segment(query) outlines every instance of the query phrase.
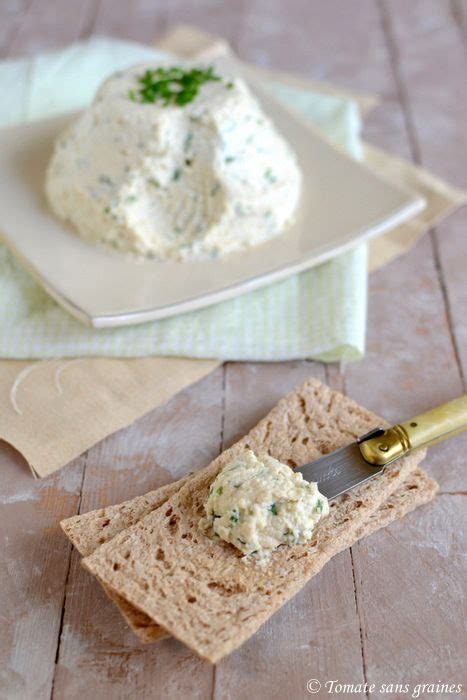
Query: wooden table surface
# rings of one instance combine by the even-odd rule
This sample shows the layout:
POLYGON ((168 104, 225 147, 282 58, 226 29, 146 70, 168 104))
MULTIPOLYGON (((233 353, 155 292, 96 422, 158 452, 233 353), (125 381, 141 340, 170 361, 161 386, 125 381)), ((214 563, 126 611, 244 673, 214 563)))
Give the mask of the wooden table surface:
MULTIPOLYGON (((441 484, 441 494, 430 504, 339 555, 242 648, 215 667, 201 661, 173 639, 148 648, 138 643, 97 584, 79 567, 79 559, 57 527, 59 519, 144 492, 206 463, 256 422, 281 396, 311 374, 325 380, 389 420, 405 418, 466 391, 467 353, 467 215, 464 209, 425 236, 414 249, 370 278, 368 349, 364 360, 344 368, 305 361, 270 364, 229 363, 127 428, 101 442, 55 476, 35 483, 21 457, 5 444, 0 447, 3 505, 1 584, 0 697, 9 699, 76 698, 306 698, 308 679, 346 683, 409 684, 411 689, 388 692, 384 697, 409 697, 417 683, 462 683, 465 679, 466 638, 463 620, 461 521, 464 515, 466 434, 429 450, 426 468, 441 484)), ((467 2, 458 0, 131 0, 0 0, 0 51, 2 59, 28 55, 100 33, 149 43, 179 21, 224 35, 244 59, 382 96, 382 104, 369 117, 364 130, 367 140, 420 163, 459 186, 467 187, 467 113, 466 82, 467 2)), ((351 697, 376 697, 377 693, 356 692, 351 697)), ((432 697, 426 688, 419 697, 432 697)), ((324 687, 316 697, 328 696, 324 687)))

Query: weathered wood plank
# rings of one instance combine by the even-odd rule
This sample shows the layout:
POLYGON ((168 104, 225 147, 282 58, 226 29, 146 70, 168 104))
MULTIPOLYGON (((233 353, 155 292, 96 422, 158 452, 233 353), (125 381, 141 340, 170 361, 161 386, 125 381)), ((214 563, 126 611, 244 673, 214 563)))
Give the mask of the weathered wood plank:
POLYGON ((100 0, 93 27, 93 33, 108 35, 127 40, 131 40, 143 43, 151 44, 168 29, 167 10, 170 0, 159 0, 155 2, 151 0, 132 0, 131 4, 123 3, 116 4, 114 0, 100 0))
MULTIPOLYGON (((365 360, 347 370, 349 393, 389 419, 396 420, 460 393, 461 387, 440 282, 436 280, 436 263, 431 246, 426 238, 415 251, 374 276, 370 284, 369 352, 365 360), (441 361, 442 372, 435 366, 434 357, 441 361), (364 390, 360 394, 353 392, 360 387, 364 390)), ((255 21, 265 10, 264 2, 250 3, 248 21, 240 46, 244 57, 296 69, 331 81, 344 82, 347 86, 380 94, 383 100, 381 109, 375 112, 366 135, 382 146, 404 155, 411 154, 412 148, 407 130, 399 86, 395 80, 376 4, 371 2, 346 3, 341 0, 332 0, 319 6, 310 2, 304 10, 299 2, 291 2, 287 9, 289 19, 303 10, 302 24, 307 26, 309 41, 305 44, 288 35, 300 31, 294 22, 280 22, 271 10, 273 3, 268 3, 268 21, 260 25, 255 21), (261 41, 249 38, 248 29, 255 26, 261 41), (269 53, 258 54, 256 46, 264 44, 268 47, 269 53), (284 45, 291 48, 285 52, 275 48, 284 45), (319 28, 314 37, 313 30, 319 28)), ((448 468, 458 451, 453 448, 452 454, 439 461, 439 468, 454 475, 455 470, 448 468)), ((461 300, 465 294, 465 284, 453 285, 461 300)), ((452 480, 444 485, 448 488, 454 487, 452 480)), ((459 268, 456 279, 460 280, 461 272, 459 268)))
POLYGON ((462 40, 467 50, 467 8, 465 0, 450 0, 450 9, 453 20, 457 27, 460 34, 462 40))
MULTIPOLYGON (((463 582, 465 575, 463 534, 466 524, 465 497, 445 495, 361 542, 354 549, 359 555, 354 557, 358 596, 364 623, 364 647, 369 683, 409 683, 412 689, 418 683, 462 683, 465 679, 465 625, 460 607, 463 596, 463 582)), ((449 693, 440 693, 437 697, 449 697, 449 693)), ((429 692, 423 693, 419 697, 430 697, 429 692)), ((403 693, 391 697, 405 697, 403 693)))
MULTIPOLYGON (((467 90, 465 79, 467 64, 465 45, 450 3, 431 0, 408 3, 392 0, 382 5, 389 33, 397 48, 396 62, 399 79, 406 98, 414 149, 421 163, 463 188, 467 188, 467 175, 465 165, 467 158, 467 143, 465 126, 467 122, 467 90)), ((467 261, 467 242, 464 232, 466 214, 465 209, 438 227, 434 235, 434 251, 452 327, 453 337, 465 384, 467 373, 467 333, 464 310, 467 306, 467 285, 463 283, 467 261)))
POLYGON ((242 437, 253 426, 269 412, 280 399, 309 377, 314 376, 324 381, 324 369, 320 363, 304 361, 296 362, 264 363, 227 363, 226 367, 225 390, 225 414, 223 434, 223 449, 242 437))
POLYGON ((70 43, 86 36, 92 24, 93 16, 97 0, 72 0, 65 3, 61 0, 33 0, 10 46, 8 53, 9 57, 32 56, 39 52, 65 46, 70 43))
MULTIPOLYGON (((371 682, 421 682, 437 679, 445 674, 450 678, 460 663, 451 643, 446 655, 442 652, 451 620, 454 628, 458 613, 459 572, 439 578, 445 562, 433 564, 433 556, 417 556, 415 552, 430 553, 437 546, 446 547, 452 538, 452 530, 441 525, 440 508, 448 509, 455 504, 445 497, 373 537, 375 557, 366 559, 366 542, 353 548, 353 559, 357 583, 357 598, 362 617, 362 637, 367 679, 371 682), (427 625, 426 604, 441 579, 443 583, 442 607, 445 623, 439 623, 436 611, 430 611, 427 625), (396 534, 398 542, 394 547, 389 546, 396 534), (422 581, 432 586, 430 595, 422 581)), ((397 421, 462 393, 462 382, 446 309, 443 277, 432 241, 426 236, 412 251, 373 276, 370 282, 368 353, 364 362, 347 368, 345 379, 348 393, 390 420, 397 421)), ((395 86, 404 111, 405 134, 400 134, 416 158, 421 153, 410 100, 416 90, 432 95, 432 100, 424 100, 423 121, 427 124, 436 124, 436 74, 427 83, 416 86, 425 70, 420 52, 412 56, 416 79, 409 89, 402 81, 401 46, 391 28, 388 12, 398 5, 396 16, 403 24, 407 45, 414 46, 425 33, 437 32, 436 22, 425 5, 418 18, 412 16, 401 19, 404 10, 410 13, 415 4, 389 2, 383 8, 382 23, 395 86)), ((462 489, 462 448, 466 443, 464 436, 430 449, 428 468, 439 480, 444 491, 462 489)), ((451 77, 445 64, 442 83, 449 93, 451 77)))
MULTIPOLYGON (((292 2, 287 4, 272 2, 249 3, 244 28, 239 41, 240 54, 246 59, 303 73, 314 78, 338 82, 356 90, 372 90, 382 96, 384 106, 371 116, 366 126, 366 136, 381 146, 405 156, 410 155, 409 145, 399 136, 404 125, 404 117, 394 89, 388 58, 381 40, 378 14, 373 2, 360 2, 351 6, 339 0, 320 4, 292 2), (303 27, 306 27, 307 38, 303 41, 303 27)), ((216 675, 216 690, 221 697, 222 691, 235 683, 240 692, 247 695, 251 684, 251 676, 244 682, 237 680, 235 659, 260 661, 264 655, 277 671, 272 684, 293 668, 287 692, 299 697, 304 692, 308 678, 338 678, 357 683, 365 680, 360 637, 360 622, 356 606, 351 555, 346 551, 296 598, 297 605, 311 610, 312 627, 301 621, 307 617, 304 612, 296 618, 300 623, 294 626, 286 610, 281 613, 281 621, 290 620, 291 627, 287 627, 287 646, 293 650, 291 658, 283 647, 263 644, 263 632, 224 663, 230 672, 223 676, 219 668, 216 675), (330 606, 334 613, 330 629, 338 630, 346 650, 345 654, 336 653, 336 637, 325 635, 316 648, 306 650, 302 637, 316 628, 324 631, 330 606)), ((327 376, 336 388, 345 389, 345 381, 337 367, 327 369, 327 376)), ((277 616, 265 627, 275 629, 277 639, 282 640, 282 635, 274 625, 277 616)), ((266 681, 263 676, 254 687, 257 693, 266 681)))
MULTIPOLYGON (((347 367, 346 376, 347 389, 351 395, 389 420, 396 421, 410 416, 462 393, 463 386, 446 309, 444 291, 445 277, 438 275, 438 265, 432 241, 426 236, 412 251, 377 273, 370 280, 368 335, 368 353, 363 363, 347 367)), ((462 489, 462 472, 459 468, 461 445, 467 445, 466 435, 430 449, 430 467, 444 490, 451 491, 462 489)), ((418 154, 419 149, 410 105, 406 103, 408 91, 401 83, 400 51, 391 32, 390 19, 384 9, 382 23, 387 35, 385 39, 394 80, 394 90, 399 95, 405 114, 406 131, 400 133, 400 140, 408 143, 411 151, 418 154)), ((415 16, 405 17, 405 32, 412 32, 414 43, 428 31, 434 18, 424 19, 426 13, 422 13, 417 24, 415 16)), ((421 82, 421 71, 432 82, 424 88, 431 95, 436 88, 439 75, 422 71, 423 62, 417 53, 413 59, 419 68, 417 76, 421 82)), ((437 108, 435 99, 424 102, 424 122, 431 123, 432 113, 435 124, 437 108)), ((401 2, 397 16, 416 5, 401 2)), ((448 93, 451 89, 448 66, 443 83, 448 93)), ((455 288, 461 297, 466 293, 461 282, 455 288)), ((395 6, 392 1, 385 8, 395 6)), ((445 2, 437 4, 447 7, 445 2)))
MULTIPOLYGON (((328 373, 334 385, 345 386, 350 395, 389 419, 397 420, 458 394, 462 390, 444 302, 442 285, 437 277, 437 264, 430 241, 426 237, 413 252, 377 274, 371 279, 368 354, 363 362, 347 368, 344 380, 333 367, 328 373)), ((379 93, 383 98, 382 107, 373 114, 366 135, 382 146, 406 156, 412 154, 414 146, 410 139, 409 124, 399 85, 396 81, 387 44, 381 30, 376 6, 372 3, 352 3, 352 7, 332 0, 314 12, 316 5, 310 3, 307 7, 308 30, 315 23, 321 28, 316 37, 309 35, 313 60, 308 63, 304 43, 287 36, 288 31, 298 31, 294 22, 285 27, 273 18, 265 24, 272 45, 282 39, 290 48, 281 67, 291 67, 298 53, 304 70, 311 70, 313 76, 337 82, 345 80, 347 86, 379 93), (331 42, 340 49, 330 57, 331 42), (345 32, 338 29, 345 16, 345 32), (341 61, 345 62, 345 66, 334 66, 341 61), (364 59, 366 66, 359 64, 364 59)), ((430 452, 430 466, 447 490, 460 488, 460 437, 450 444, 439 446, 430 452)), ((368 656, 364 647, 367 676, 378 676, 372 665, 377 662, 370 652, 368 656)), ((428 642, 424 648, 426 658, 430 656, 429 647, 438 640, 436 630, 430 630, 428 642)), ((368 635, 367 628, 373 625, 367 614, 361 621, 363 639, 368 635)), ((398 664, 404 668, 403 643, 399 647, 398 664)), ((371 589, 371 571, 364 570, 365 581, 371 589)), ((383 549, 382 560, 391 569, 391 556, 385 557, 383 549)), ((365 606, 357 589, 358 609, 365 606)), ((358 566, 359 552, 356 548, 353 557, 358 566)), ((287 10, 293 13, 296 6, 293 2, 287 10)), ((456 611, 451 597, 451 615, 456 611)), ((418 629, 423 618, 419 615, 418 629)))
MULTIPOLYGON (((462 387, 450 334, 430 240, 426 236, 412 251, 372 276, 370 283, 367 356, 363 362, 346 368, 346 385, 349 395, 390 421, 397 422, 462 393, 462 387)), ((464 435, 430 449, 429 470, 440 482, 443 489, 452 491, 462 487, 461 452, 458 447, 465 444, 464 435)))
MULTIPOLYGON (((371 29, 379 20, 372 2, 359 3, 360 12, 346 2, 311 3, 291 2, 287 4, 261 1, 248 3, 238 47, 240 55, 247 60, 298 72, 315 78, 338 82, 356 90, 374 89, 385 96, 385 110, 376 110, 376 118, 372 115, 366 134, 380 145, 391 148, 402 155, 408 155, 409 150, 401 146, 398 134, 403 123, 403 115, 391 92, 392 87, 387 59, 371 29), (367 62, 361 52, 369 51, 368 42, 372 48, 372 62, 367 62), (332 51, 331 42, 339 46, 339 51, 332 51), (353 29, 348 30, 350 20, 353 29)), ((220 697, 235 687, 239 697, 246 697, 252 688, 257 694, 268 684, 268 690, 274 694, 278 678, 287 678, 287 692, 297 698, 306 692, 306 681, 312 677, 324 678, 337 677, 352 682, 365 681, 360 640, 360 623, 356 608, 351 553, 345 552, 299 595, 293 603, 301 611, 295 619, 301 621, 294 625, 291 605, 289 614, 286 609, 267 624, 253 640, 221 665, 216 674, 216 694, 220 697), (334 613, 330 629, 338 630, 347 651, 345 655, 338 653, 334 636, 324 634, 312 649, 302 639, 316 629, 325 630, 330 607, 334 613), (243 682, 235 670, 239 665, 263 668, 263 656, 276 671, 271 684, 262 674, 254 684, 250 674, 243 682), (285 626, 287 644, 281 644, 285 619, 290 623, 285 626), (280 632, 276 622, 279 618, 283 625, 280 632), (276 633, 267 636, 270 628, 276 633)), ((344 389, 343 377, 336 367, 326 373, 333 378, 333 386, 344 389)), ((284 686, 281 680, 276 691, 283 694, 284 686)))
MULTIPOLYGON (((74 698, 94 692, 100 699, 120 697, 203 698, 210 696, 212 683, 212 669, 172 639, 150 646, 141 645, 125 624, 116 608, 105 596, 96 581, 81 569, 78 556, 74 553, 67 590, 63 629, 54 686, 54 698, 74 698)), ((139 495, 203 466, 216 457, 220 450, 223 408, 223 368, 220 367, 201 381, 175 396, 168 404, 149 413, 130 427, 111 436, 89 451, 80 512, 139 495)))
POLYGON ((244 27, 245 4, 240 0, 224 0, 220 3, 216 0, 171 0, 168 5, 168 23, 170 27, 179 24, 192 24, 207 32, 224 37, 236 50, 240 35, 244 27))
POLYGON ((8 0, 8 2, 3 2, 0 6, 0 59, 6 57, 10 46, 13 42, 14 38, 26 16, 28 10, 33 0, 8 0))
POLYGON ((58 527, 59 520, 74 514, 78 508, 85 458, 81 458, 57 474, 41 481, 34 480, 24 459, 6 443, 2 443, 0 455, 1 468, 0 527, 2 546, 0 553, 0 589, 2 593, 2 633, 0 637, 0 695, 9 700, 42 700, 50 697, 65 585, 69 565, 70 547, 61 534, 58 527))
MULTIPOLYGON (((346 551, 334 558, 303 590, 281 609, 242 647, 216 666, 214 693, 214 698, 234 698, 238 700, 247 700, 251 698, 278 698, 282 697, 303 698, 307 696, 306 683, 311 679, 325 680, 335 678, 347 683, 364 683, 358 618, 356 612, 350 552, 346 551)), ((351 697, 365 697, 358 694, 351 697)))
POLYGON ((352 90, 373 92, 381 97, 382 105, 370 113, 365 121, 364 135, 368 140, 403 157, 410 157, 410 151, 400 135, 404 128, 404 118, 389 70, 387 54, 379 30, 380 21, 374 0, 360 0, 350 3, 345 0, 328 0, 324 3, 306 2, 291 0, 286 5, 278 0, 257 0, 246 5, 244 26, 239 40, 239 50, 243 58, 259 64, 291 71, 318 80, 334 82, 352 90))
MULTIPOLYGON (((446 400, 460 391, 459 377, 447 322, 442 291, 436 275, 436 266, 430 241, 425 239, 414 253, 375 275, 371 282, 370 301, 369 352, 364 361, 346 369, 344 380, 332 367, 328 372, 329 377, 338 388, 346 387, 350 395, 390 419, 397 420, 440 400, 446 400)), ((307 44, 286 35, 290 31, 298 32, 297 23, 289 22, 286 27, 273 19, 265 24, 272 46, 281 40, 290 47, 281 66, 291 68, 298 55, 304 71, 309 70, 313 76, 337 82, 345 81, 347 86, 380 94, 383 99, 382 107, 372 115, 365 135, 380 145, 407 157, 413 150, 406 130, 407 122, 398 85, 395 80, 375 3, 349 3, 330 1, 316 9, 316 4, 309 3, 306 12, 309 37, 307 44), (313 25, 320 27, 315 37, 310 29, 313 25), (340 47, 333 54, 331 46, 340 47), (312 46, 307 54, 308 43, 312 46)), ((460 482, 449 466, 444 453, 434 466, 438 474, 444 474, 446 487, 460 482)), ((371 676, 373 659, 364 649, 366 673, 371 676)), ((363 638, 367 635, 366 626, 371 622, 364 618, 361 622, 363 638)), ((356 591, 359 610, 365 605, 356 591)), ((297 6, 293 3, 287 8, 292 14, 297 6)), ((385 564, 390 568, 391 560, 389 554, 385 564)), ((459 454, 453 445, 452 457, 459 454)), ((358 561, 358 550, 354 551, 354 559, 358 561)), ((247 58, 262 58, 257 53, 247 58)), ((400 666, 405 661, 399 657, 400 666)))
POLYGON ((439 225, 433 234, 435 247, 443 281, 445 301, 459 365, 461 369, 464 391, 467 390, 467 330, 465 309, 467 309, 467 288, 466 279, 467 261, 466 212, 465 208, 451 216, 449 220, 439 225))
MULTIPOLYGON (((2 492, 1 529, 3 541, 0 588, 8 605, 4 605, 5 629, 0 642, 1 691, 4 697, 23 700, 49 698, 51 692, 66 580, 68 573, 71 549, 58 528, 58 521, 77 512, 85 463, 85 456, 77 460, 59 473, 41 481, 34 481, 26 464, 20 455, 2 442, 0 456, 2 463, 2 492)), ((73 22, 73 8, 67 7, 67 15, 71 21, 68 29, 62 34, 56 6, 51 3, 39 5, 28 0, 10 0, 0 7, 0 49, 3 56, 34 53, 37 49, 53 45, 62 38, 67 42, 77 38, 81 24, 73 22)), ((84 17, 83 10, 86 3, 76 7, 79 17, 84 17)))
MULTIPOLYGON (((350 554, 347 550, 337 557, 298 595, 261 628, 253 638, 216 667, 214 697, 241 700, 253 697, 280 697, 286 690, 289 698, 305 697, 307 681, 311 678, 324 678, 337 676, 350 682, 363 682, 363 676, 359 626, 355 608, 355 598, 350 554), (345 654, 340 653, 341 645, 349 651, 345 654), (336 645, 337 636, 341 644, 336 645)), ((271 364, 228 364, 226 378, 224 444, 228 445, 243 434, 263 416, 281 397, 310 376, 325 379, 324 367, 317 363, 298 362, 271 364)))

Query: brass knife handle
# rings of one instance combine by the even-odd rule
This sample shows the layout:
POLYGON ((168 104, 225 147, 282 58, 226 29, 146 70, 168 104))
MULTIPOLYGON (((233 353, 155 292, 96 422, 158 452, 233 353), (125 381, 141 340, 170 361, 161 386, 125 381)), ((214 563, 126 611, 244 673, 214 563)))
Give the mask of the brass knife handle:
POLYGON ((379 436, 360 442, 360 449, 365 460, 371 464, 378 465, 384 465, 414 449, 432 445, 467 429, 467 393, 458 398, 432 409, 411 419, 386 430, 379 436))

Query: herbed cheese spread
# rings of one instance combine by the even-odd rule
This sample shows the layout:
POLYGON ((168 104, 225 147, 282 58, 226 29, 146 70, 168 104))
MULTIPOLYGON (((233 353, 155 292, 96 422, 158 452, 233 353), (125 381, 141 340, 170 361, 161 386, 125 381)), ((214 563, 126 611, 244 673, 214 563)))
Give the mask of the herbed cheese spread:
POLYGON ((267 117, 243 80, 215 74, 212 67, 204 70, 209 77, 194 88, 188 83, 179 101, 168 98, 183 83, 184 75, 203 75, 202 69, 186 61, 182 67, 169 68, 141 65, 115 74, 101 86, 92 105, 67 128, 57 141, 46 177, 46 194, 51 207, 58 217, 69 222, 79 235, 93 242, 110 245, 118 249, 160 259, 191 260, 214 258, 260 244, 282 233, 293 220, 300 196, 301 174, 294 154, 267 117), (156 86, 153 78, 171 72, 181 76, 179 82, 160 81, 156 86))
POLYGON ((319 491, 316 483, 308 483, 299 472, 295 472, 288 466, 269 456, 258 458, 253 451, 249 450, 223 468, 212 484, 205 506, 206 517, 201 520, 201 526, 211 531, 212 535, 232 544, 246 555, 254 554, 266 559, 278 545, 300 544, 309 540, 317 522, 329 513, 328 501, 319 491))

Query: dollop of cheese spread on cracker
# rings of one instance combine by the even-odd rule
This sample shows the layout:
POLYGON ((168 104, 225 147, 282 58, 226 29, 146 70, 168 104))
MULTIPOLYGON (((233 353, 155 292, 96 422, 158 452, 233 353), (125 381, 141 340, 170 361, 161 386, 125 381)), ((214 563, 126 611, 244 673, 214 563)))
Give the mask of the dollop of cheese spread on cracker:
MULTIPOLYGON (((293 220, 300 199, 301 175, 294 153, 266 115, 244 81, 238 77, 223 76, 202 85, 194 99, 182 105, 160 101, 144 102, 131 98, 144 72, 158 70, 153 64, 136 66, 113 75, 100 88, 92 105, 70 124, 57 140, 46 176, 46 193, 50 206, 59 218, 70 223, 74 231, 87 240, 160 260, 199 260, 219 257, 260 244, 284 232, 293 220)), ((195 64, 184 62, 186 69, 195 64)))
POLYGON ((205 506, 206 515, 201 522, 202 527, 211 531, 214 536, 232 544, 246 555, 254 554, 264 558, 280 545, 302 544, 309 540, 318 521, 329 513, 328 501, 319 491, 316 483, 307 482, 300 472, 295 472, 288 466, 270 456, 258 457, 252 450, 248 450, 223 468, 212 484, 205 506))

